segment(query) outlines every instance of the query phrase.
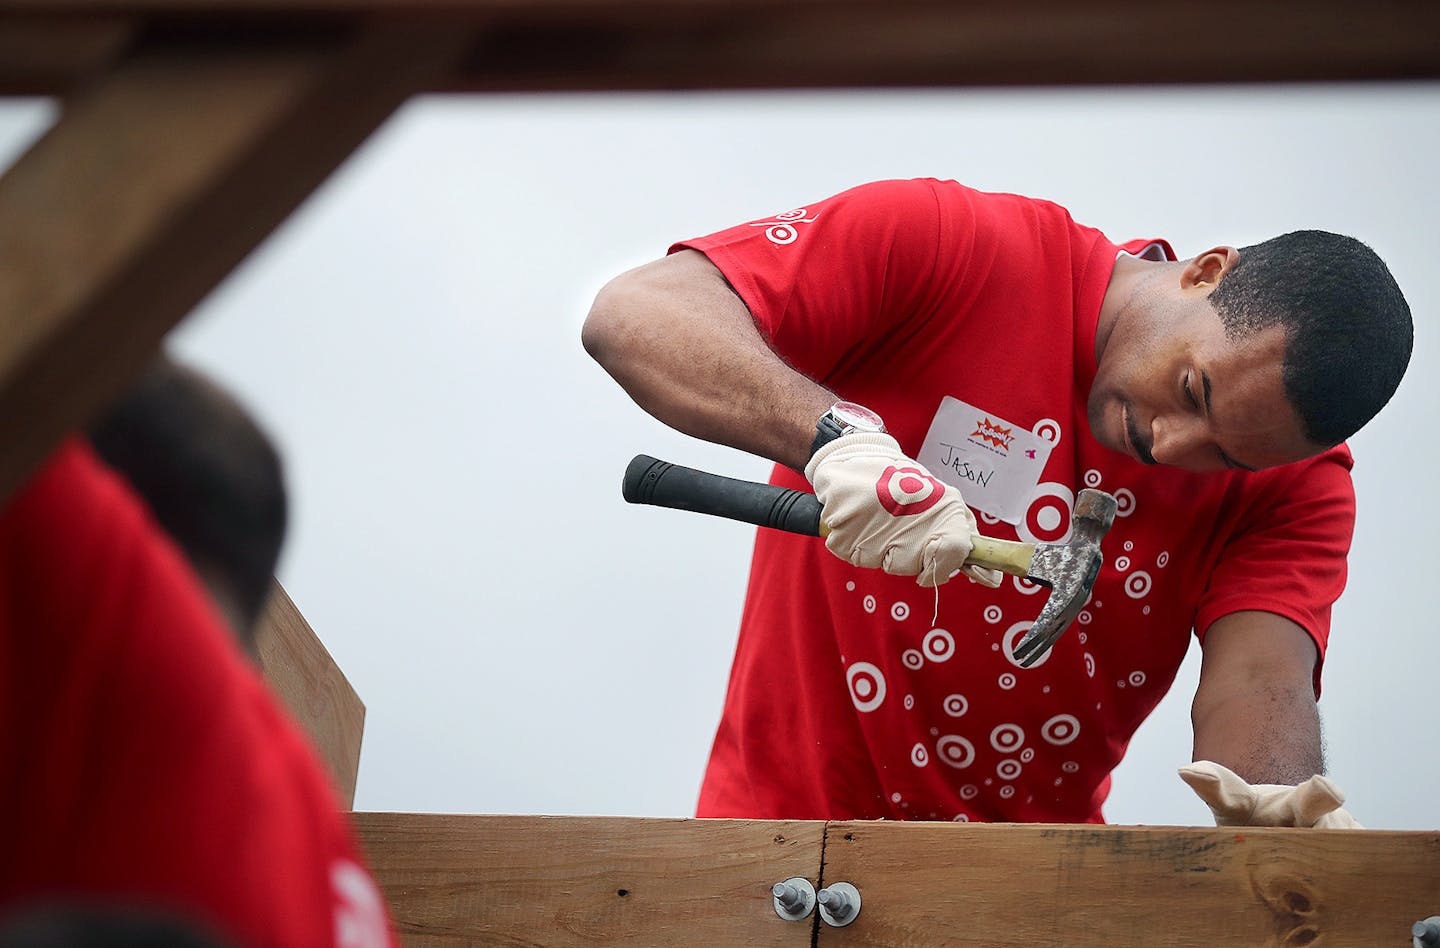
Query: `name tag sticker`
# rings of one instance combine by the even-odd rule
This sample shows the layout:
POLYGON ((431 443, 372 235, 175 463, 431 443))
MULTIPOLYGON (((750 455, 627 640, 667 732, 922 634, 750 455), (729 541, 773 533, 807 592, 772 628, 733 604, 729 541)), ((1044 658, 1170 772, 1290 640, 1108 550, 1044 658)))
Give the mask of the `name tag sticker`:
POLYGON ((947 396, 942 399, 917 459, 938 478, 958 488, 968 506, 1011 524, 1018 524, 1026 512, 1052 450, 1052 443, 1029 430, 955 398, 947 396))

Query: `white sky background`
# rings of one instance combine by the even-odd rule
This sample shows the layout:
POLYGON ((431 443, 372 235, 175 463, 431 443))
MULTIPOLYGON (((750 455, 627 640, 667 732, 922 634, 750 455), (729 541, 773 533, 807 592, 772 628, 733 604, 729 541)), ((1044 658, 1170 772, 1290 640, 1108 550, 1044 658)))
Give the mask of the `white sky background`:
MULTIPOLYGON (((1440 827, 1440 758, 1435 752, 1437 506, 1433 492, 1439 399, 1434 175, 1440 148, 1440 85, 1278 88, 430 98, 410 104, 361 150, 174 334, 174 347, 233 387, 282 445, 294 511, 279 576, 368 705, 357 809, 689 816, 724 696, 753 532, 745 525, 622 503, 618 485, 627 460, 639 452, 736 476, 764 478, 767 462, 675 434, 647 417, 582 353, 578 333, 593 293, 612 275, 661 255, 670 242, 805 204, 867 179, 929 175, 1056 200, 1113 238, 1167 236, 1183 257, 1218 243, 1244 244, 1304 226, 1352 233, 1389 262, 1416 314, 1416 356, 1394 402, 1354 441, 1359 514, 1349 589, 1336 609, 1322 704, 1332 772, 1366 826, 1402 829, 1440 827)), ((1188 707, 1199 667, 1194 647, 1172 692, 1133 742, 1106 811, 1113 823, 1208 824, 1208 814, 1173 773, 1190 755, 1188 707)), ((46 103, 0 101, 0 161, 8 160, 54 118, 46 103)))

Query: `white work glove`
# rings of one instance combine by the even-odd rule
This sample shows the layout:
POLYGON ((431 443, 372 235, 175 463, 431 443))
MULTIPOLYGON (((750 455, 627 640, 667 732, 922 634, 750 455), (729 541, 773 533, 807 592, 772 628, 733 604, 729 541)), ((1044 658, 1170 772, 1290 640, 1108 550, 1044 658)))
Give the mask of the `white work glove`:
POLYGON ((1265 784, 1252 785, 1224 766, 1210 761, 1198 761, 1179 769, 1179 775, 1211 809, 1217 825, 1279 826, 1330 829, 1358 829, 1363 828, 1343 806, 1344 794, 1330 778, 1316 774, 1296 786, 1265 784))
MULTIPOLYGON (((829 530, 825 545, 832 553, 856 566, 881 569, 890 574, 915 576, 920 586, 936 586, 947 581, 971 552, 976 522, 957 489, 933 477, 922 465, 905 455, 892 435, 880 433, 852 433, 820 447, 804 470, 823 506, 822 518, 829 530)), ((973 565, 964 569, 969 577, 992 587, 999 586, 1000 572, 973 565)))

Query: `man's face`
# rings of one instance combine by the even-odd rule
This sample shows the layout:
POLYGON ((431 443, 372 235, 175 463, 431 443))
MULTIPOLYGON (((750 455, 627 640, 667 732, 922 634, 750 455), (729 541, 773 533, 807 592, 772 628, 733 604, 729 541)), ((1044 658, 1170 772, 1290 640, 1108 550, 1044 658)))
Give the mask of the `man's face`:
POLYGON ((1106 447, 1146 463, 1164 464, 1191 471, 1214 471, 1228 468, 1261 469, 1302 460, 1324 450, 1304 436, 1301 423, 1283 391, 1282 365, 1286 342, 1284 330, 1277 325, 1235 340, 1227 339, 1219 316, 1202 293, 1141 292, 1117 316, 1087 401, 1092 434, 1106 447))

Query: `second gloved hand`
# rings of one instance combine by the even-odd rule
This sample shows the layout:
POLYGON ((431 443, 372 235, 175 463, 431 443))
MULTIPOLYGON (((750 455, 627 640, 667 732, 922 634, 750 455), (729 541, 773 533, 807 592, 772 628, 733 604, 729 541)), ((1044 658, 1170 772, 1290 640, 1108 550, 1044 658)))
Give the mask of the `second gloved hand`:
POLYGON ((1315 775, 1297 785, 1251 784, 1224 766, 1214 762, 1201 760, 1180 768, 1179 775, 1210 808, 1218 826, 1235 825, 1305 827, 1341 829, 1363 828, 1343 806, 1345 796, 1328 776, 1315 775))
MULTIPOLYGON (((890 574, 915 576, 921 586, 936 586, 948 580, 971 552, 976 523, 957 489, 938 480, 917 462, 905 455, 893 437, 879 433, 854 433, 825 444, 812 458, 804 471, 823 506, 822 517, 829 530, 825 545, 831 552, 855 566, 882 569, 890 574)), ((987 585, 998 585, 999 573, 972 566, 965 573, 987 585)))

